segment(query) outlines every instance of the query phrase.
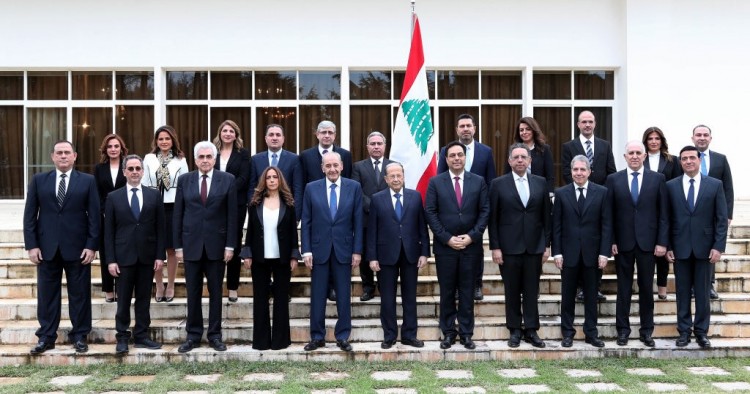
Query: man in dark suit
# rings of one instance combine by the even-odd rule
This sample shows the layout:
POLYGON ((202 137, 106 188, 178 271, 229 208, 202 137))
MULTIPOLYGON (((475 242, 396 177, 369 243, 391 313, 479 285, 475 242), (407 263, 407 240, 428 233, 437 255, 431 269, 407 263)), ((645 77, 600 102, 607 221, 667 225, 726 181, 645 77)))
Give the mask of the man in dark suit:
POLYGON ((194 146, 194 157, 198 170, 181 175, 179 179, 174 209, 174 237, 176 254, 178 261, 184 261, 185 278, 187 295, 187 317, 186 322, 187 340, 177 349, 181 353, 188 352, 199 346, 204 329, 203 324, 202 301, 203 279, 205 275, 209 296, 209 317, 207 337, 210 346, 217 351, 226 351, 226 346, 222 341, 221 325, 222 313, 222 286, 226 262, 232 259, 237 241, 237 195, 234 183, 234 176, 228 173, 213 170, 217 154, 216 146, 209 141, 201 141, 194 146))
POLYGON ((31 349, 31 354, 40 354, 55 347, 61 312, 61 299, 62 273, 65 272, 67 284, 69 313, 72 326, 68 336, 76 352, 82 353, 88 351, 87 336, 91 330, 91 273, 89 265, 94 258, 99 243, 100 221, 100 202, 94 177, 73 169, 77 156, 73 144, 68 141, 58 141, 50 154, 56 170, 34 175, 29 185, 23 220, 25 248, 31 262, 37 266, 37 315, 40 326, 36 333, 39 340, 37 345, 31 349))
MULTIPOLYGON (((383 176, 385 167, 392 161, 384 157, 386 142, 385 136, 381 133, 377 131, 373 131, 368 135, 367 142, 368 158, 353 164, 352 180, 359 182, 362 188, 364 216, 363 217, 364 229, 363 238, 367 239, 368 216, 370 211, 371 198, 373 194, 388 188, 387 179, 383 176)), ((363 264, 359 266, 362 283, 363 293, 359 300, 363 301, 368 301, 374 298, 375 288, 374 275, 368 264, 363 264)), ((369 261, 368 250, 367 245, 365 245, 364 256, 364 261, 369 261)))
POLYGON ((511 333, 507 344, 514 349, 520 345, 523 320, 523 339, 534 347, 543 348, 547 345, 536 334, 540 326, 537 300, 542 264, 550 256, 551 206, 545 178, 527 173, 531 158, 531 152, 525 144, 517 143, 510 146, 508 158, 512 171, 492 181, 489 194, 490 204, 489 238, 493 261, 499 265, 505 287, 505 295, 506 325, 511 333))
MULTIPOLYGON (((731 169, 726 156, 720 153, 708 150, 712 139, 711 129, 707 126, 703 125, 698 125, 693 130, 692 140, 696 148, 698 148, 701 161, 701 166, 700 171, 702 175, 709 176, 722 181, 723 188, 727 207, 728 225, 730 224, 733 217, 734 196, 731 169)), ((715 276, 715 265, 712 265, 710 296, 711 299, 718 299, 720 295, 714 290, 715 276)))
MULTIPOLYGON (((303 172, 298 155, 290 151, 283 149, 285 139, 283 126, 277 124, 268 124, 266 128, 265 141, 268 148, 266 151, 260 152, 252 156, 251 161, 249 196, 253 196, 254 190, 258 183, 259 178, 265 169, 269 166, 275 166, 279 168, 291 190, 296 204, 300 204, 302 200, 302 194, 304 189, 303 176, 303 172)), ((297 221, 301 219, 301 209, 296 209, 297 221)))
POLYGON ((475 349, 475 344, 472 340, 474 325, 474 299, 472 295, 474 288, 475 268, 484 255, 482 243, 484 231, 487 225, 490 211, 487 186, 483 178, 465 170, 466 148, 462 143, 455 141, 448 144, 445 150, 449 171, 437 175, 430 179, 425 200, 425 216, 434 236, 433 250, 435 255, 438 280, 440 289, 440 305, 439 324, 443 337, 440 347, 444 349, 450 348, 459 334, 461 344, 468 349, 475 349), (456 289, 459 294, 458 309, 456 305, 456 289), (455 327, 456 317, 459 323, 458 332, 455 327))
POLYGON ((710 348, 711 344, 708 338, 708 331, 710 323, 710 299, 709 294, 712 266, 721 259, 721 255, 725 250, 728 227, 727 205, 722 182, 712 177, 701 174, 701 161, 699 149, 693 146, 686 146, 680 152, 680 160, 684 175, 667 182, 667 189, 669 198, 671 229, 667 259, 673 266, 675 276, 677 303, 677 328, 680 335, 675 344, 679 347, 687 346, 690 342, 691 331, 695 334, 696 340, 701 348, 710 348), (691 288, 695 291, 695 317, 691 317, 691 288))
MULTIPOLYGON (((496 171, 494 159, 492 151, 490 147, 479 142, 474 139, 476 124, 472 115, 466 114, 462 114, 457 118, 456 125, 456 130, 458 141, 466 147, 465 170, 482 177, 489 189, 490 184, 496 176, 496 171)), ((475 281, 473 296, 475 300, 483 300, 482 286, 482 282, 484 267, 484 260, 479 260, 474 268, 475 276, 475 281)), ((443 160, 438 160, 438 174, 448 171, 448 164, 443 160)), ((446 157, 446 147, 442 147, 439 157, 446 157)))
POLYGON ((571 347, 575 333, 573 325, 577 282, 581 279, 584 299, 584 326, 585 342, 597 347, 604 347, 604 342, 598 337, 597 322, 597 295, 596 290, 597 270, 602 270, 606 265, 611 252, 612 212, 607 200, 607 189, 588 180, 591 173, 587 157, 583 155, 576 155, 570 164, 573 183, 556 189, 553 213, 552 250, 557 268, 561 270, 562 289, 561 294, 561 315, 562 347, 571 347))
POLYGON ((385 166, 385 179, 389 188, 374 194, 370 202, 369 222, 368 226, 371 230, 367 235, 367 246, 370 268, 377 273, 381 296, 381 307, 380 314, 384 337, 381 348, 388 349, 395 345, 398 332, 396 307, 397 285, 400 275, 403 315, 403 323, 401 329, 401 344, 420 348, 424 346, 423 341, 417 339, 417 313, 416 294, 418 270, 425 266, 430 253, 429 237, 420 193, 404 188, 404 169, 400 163, 392 162, 385 166))
MULTIPOLYGON (((599 185, 604 185, 606 181, 607 176, 617 171, 615 164, 611 146, 607 141, 594 136, 594 132, 596 125, 595 117, 591 111, 583 111, 579 114, 577 125, 579 132, 579 138, 567 142, 562 145, 561 163, 563 178, 566 184, 572 183, 573 179, 571 171, 571 160, 577 155, 582 155, 587 157, 591 173, 589 177, 589 181, 599 185)), ((596 287, 598 301, 605 301, 606 297, 599 291, 601 284, 602 270, 597 271, 597 280, 596 287)), ((578 291, 577 298, 580 302, 583 298, 582 290, 578 291)))
POLYGON ((325 320, 326 300, 329 284, 329 271, 332 272, 333 281, 338 297, 336 302, 338 318, 334 332, 338 347, 345 352, 353 350, 348 340, 351 332, 351 268, 359 266, 363 247, 363 227, 362 192, 359 183, 341 176, 343 165, 340 155, 334 151, 323 155, 322 169, 326 178, 309 183, 305 190, 302 207, 303 213, 301 225, 302 245, 302 254, 305 264, 312 272, 311 278, 310 325, 311 340, 304 348, 307 352, 325 346, 325 320))
POLYGON ((116 354, 124 354, 128 352, 128 343, 132 333, 128 331, 130 323, 131 296, 135 296, 135 326, 133 332, 136 348, 160 349, 162 345, 150 339, 148 333, 150 322, 150 300, 154 271, 162 269, 166 254, 165 241, 166 230, 164 208, 160 193, 155 189, 142 187, 143 165, 142 159, 136 155, 128 155, 123 161, 123 172, 127 180, 126 187, 119 188, 109 194, 105 205, 104 242, 108 258, 106 262, 109 273, 118 280, 117 309, 115 320, 117 335, 116 354))
POLYGON ((617 345, 626 346, 631 332, 629 320, 634 269, 637 265, 638 298, 640 322, 639 340, 649 347, 656 346, 652 336, 654 328, 654 302, 652 297, 655 262, 655 256, 661 257, 665 255, 668 242, 668 204, 665 179, 663 174, 646 169, 643 164, 646 155, 644 145, 639 141, 631 141, 626 146, 624 155, 628 168, 611 175, 607 179, 608 202, 613 212, 613 222, 612 253, 615 257, 617 277, 617 292, 616 313, 617 345))

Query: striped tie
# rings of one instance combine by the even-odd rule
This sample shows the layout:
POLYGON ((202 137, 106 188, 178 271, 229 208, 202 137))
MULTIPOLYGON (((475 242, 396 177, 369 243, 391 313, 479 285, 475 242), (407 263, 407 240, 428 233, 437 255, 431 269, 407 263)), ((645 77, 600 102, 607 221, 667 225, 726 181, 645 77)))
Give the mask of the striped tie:
POLYGON ((66 174, 61 174, 60 176, 60 180, 58 188, 57 197, 57 201, 60 208, 63 204, 65 198, 66 190, 66 180, 65 180, 67 176, 66 174))
POLYGON ((591 141, 586 141, 586 146, 587 144, 586 151, 586 155, 588 159, 590 167, 593 167, 593 151, 591 147, 591 141))

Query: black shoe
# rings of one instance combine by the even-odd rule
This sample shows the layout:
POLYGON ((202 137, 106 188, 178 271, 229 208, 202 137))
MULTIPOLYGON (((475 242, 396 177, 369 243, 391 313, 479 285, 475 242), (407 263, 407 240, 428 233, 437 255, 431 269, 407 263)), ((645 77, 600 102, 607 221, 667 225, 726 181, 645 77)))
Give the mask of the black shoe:
POLYGON ((48 350, 55 349, 55 343, 51 342, 39 341, 37 345, 30 350, 30 354, 34 355, 41 354, 48 350))
POLYGON ((145 339, 140 339, 135 341, 135 343, 134 347, 137 348, 144 348, 153 350, 160 349, 163 345, 159 343, 152 340, 148 338, 143 338, 145 339))
POLYGON ((628 344, 629 336, 629 335, 623 333, 619 333, 617 338, 616 343, 618 346, 625 346, 628 344))
POLYGON ((214 338, 214 339, 209 340, 209 345, 216 351, 225 351, 227 350, 227 346, 218 338, 214 338))
POLYGON ((88 351, 88 346, 85 340, 81 339, 82 340, 75 341, 73 345, 74 348, 76 353, 84 353, 88 351))
POLYGON ((367 301, 372 300, 374 297, 374 291, 366 291, 360 296, 360 300, 364 302, 367 301))
POLYGON ((688 333, 681 333, 679 337, 676 341, 675 343, 677 347, 684 347, 688 345, 691 342, 690 337, 688 333))
POLYGON ((696 335, 696 341, 701 348, 706 349, 711 348, 711 344, 708 338, 705 334, 698 334, 700 335, 696 335))
POLYGON ((602 340, 597 337, 586 337, 585 340, 586 343, 590 344, 595 347, 602 348, 606 345, 605 344, 602 340))
POLYGON ((601 291, 597 291, 597 300, 600 302, 606 301, 607 300, 606 296, 601 293, 601 291))
POLYGON ((573 337, 571 336, 569 337, 563 337, 561 344, 562 347, 568 348, 572 347, 573 341, 573 337))
POLYGON ((232 303, 234 303, 238 302, 238 297, 228 297, 228 301, 232 303))
POLYGON ((475 344, 470 337, 463 337, 460 339, 460 343, 467 349, 472 350, 476 348, 476 346, 475 344))
POLYGON ((649 347, 655 347, 655 342, 652 337, 651 335, 641 335, 639 338, 640 341, 645 345, 649 347))
POLYGON ((520 346, 521 336, 521 331, 519 330, 512 330, 509 338, 507 343, 510 348, 516 348, 520 346))
POLYGON ((576 301, 581 302, 583 302, 584 298, 583 294, 583 290, 581 289, 579 289, 576 295, 576 301))
POLYGON ((309 343, 304 346, 304 350, 307 351, 311 351, 316 350, 316 349, 325 347, 325 341, 323 340, 311 340, 309 343))
POLYGON ((338 299, 337 298, 336 293, 334 289, 330 289, 328 293, 328 300, 334 302, 338 299))
POLYGON ((452 344, 454 344, 456 339, 455 336, 445 336, 443 340, 441 341, 440 346, 441 349, 447 349, 451 348, 452 344))
POLYGON ((424 342, 421 340, 414 338, 407 338, 401 340, 401 344, 418 348, 424 347, 424 342))
POLYGON ((709 293, 710 299, 714 300, 719 299, 719 295, 718 294, 712 286, 709 293))
POLYGON ((480 287, 476 287, 478 288, 475 288, 473 296, 475 301, 476 300, 479 301, 479 300, 483 300, 484 296, 483 297, 482 288, 480 287))
POLYGON ((390 340, 385 340, 382 342, 381 343, 381 348, 384 349, 389 349, 394 345, 396 344, 396 340, 394 339, 390 340))
POLYGON ((200 347, 200 341, 196 341, 189 339, 183 343, 179 346, 178 351, 180 353, 185 353, 189 352, 195 348, 200 347))
POLYGON ((337 346, 342 350, 346 352, 348 352, 352 351, 352 347, 350 343, 346 340, 337 340, 337 346))
POLYGON ((127 354, 129 350, 128 347, 128 342, 127 338, 122 340, 118 340, 116 346, 115 353, 118 355, 122 355, 127 354))
POLYGON ((546 346, 545 342, 541 340, 536 331, 530 331, 532 332, 527 332, 524 336, 524 341, 530 344, 534 347, 539 348, 545 348, 546 346))

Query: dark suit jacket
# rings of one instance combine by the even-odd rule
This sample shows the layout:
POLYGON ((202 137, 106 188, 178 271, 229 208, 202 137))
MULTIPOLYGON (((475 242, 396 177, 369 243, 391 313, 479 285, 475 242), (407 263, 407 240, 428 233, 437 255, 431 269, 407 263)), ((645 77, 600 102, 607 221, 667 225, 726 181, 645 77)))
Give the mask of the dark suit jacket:
POLYGON ((553 210, 552 255, 562 255, 564 265, 571 266, 577 266, 580 256, 583 256, 584 265, 593 266, 597 265, 599 255, 611 257, 612 210, 608 205, 606 188, 589 181, 587 194, 583 212, 579 213, 577 200, 578 194, 575 183, 570 184, 556 189, 553 210))
MULTIPOLYGON (((318 149, 318 145, 316 145, 304 151, 299 156, 300 164, 303 175, 303 184, 306 185, 313 181, 325 178, 325 175, 321 169, 322 157, 318 149)), ((340 154, 343 164, 343 169, 340 175, 346 178, 351 178, 352 170, 352 158, 351 153, 347 150, 335 145, 332 146, 332 151, 340 154)))
POLYGON ((382 265, 395 265, 398 261, 402 247, 409 263, 416 264, 420 256, 430 257, 429 237, 422 202, 421 194, 413 190, 402 188, 402 220, 397 219, 391 197, 390 189, 382 190, 372 196, 368 227, 375 230, 368 231, 367 238, 368 259, 371 261, 376 260, 382 265))
MULTIPOLYGON (((279 259, 282 264, 288 264, 291 258, 300 259, 296 219, 296 215, 294 206, 288 206, 282 201, 279 208, 279 217, 277 223, 277 233, 279 248, 279 259)), ((251 205, 248 208, 248 222, 247 235, 245 240, 245 244, 240 254, 242 258, 253 258, 253 264, 265 263, 264 244, 264 235, 263 204, 251 205)))
POLYGON ((436 255, 443 254, 456 254, 461 253, 447 245, 448 240, 454 235, 468 234, 474 242, 466 248, 463 252, 475 254, 483 254, 483 235, 488 222, 490 210, 487 185, 481 177, 465 170, 462 194, 462 205, 459 210, 454 189, 454 183, 450 172, 441 173, 431 178, 428 187, 425 200, 425 215, 434 237, 433 251, 436 255))
POLYGON ((363 204, 364 214, 363 221, 366 228, 368 225, 368 215, 370 211, 371 196, 380 191, 389 188, 384 178, 386 165, 393 162, 386 158, 382 158, 380 163, 381 175, 376 182, 376 176, 372 160, 368 157, 367 159, 356 162, 353 166, 352 175, 351 179, 361 184, 363 195, 363 204))
POLYGON ((490 244, 490 249, 500 249, 504 255, 535 254, 543 254, 545 248, 551 244, 551 204, 545 179, 535 175, 528 176, 529 190, 529 199, 525 208, 521 201, 513 174, 506 174, 492 181, 489 194, 490 204, 489 238, 490 244))
MULTIPOLYGON (((305 184, 303 181, 303 174, 298 155, 292 152, 283 149, 278 159, 278 166, 292 192, 296 207, 301 207, 303 193, 305 184)), ((262 173, 269 165, 268 151, 263 151, 252 156, 251 162, 250 175, 249 195, 252 195, 262 173)), ((301 209, 295 209, 298 222, 301 216, 301 209)))
MULTIPOLYGON (((232 174, 235 179, 235 187, 237 194, 237 204, 244 207, 248 201, 248 192, 250 172, 250 160, 248 151, 243 148, 233 150, 227 163, 225 172, 232 174)), ((220 159, 217 158, 214 168, 216 170, 220 170, 220 159)))
POLYGON ((46 260, 52 260, 59 249, 64 261, 78 261, 84 249, 97 250, 99 245, 100 221, 100 202, 94 177, 73 169, 69 176, 66 194, 62 207, 58 206, 57 197, 56 170, 34 175, 29 185, 23 218, 25 249, 41 248, 42 257, 46 260))
MULTIPOLYGON (((683 173, 680 162, 679 158, 673 155, 670 155, 672 160, 668 162, 664 157, 660 156, 658 167, 658 172, 664 175, 666 181, 673 179, 682 175, 683 173)), ((644 167, 650 169, 649 158, 647 154, 644 163, 644 167)))
POLYGON ((667 246, 668 242, 669 221, 668 214, 668 200, 664 175, 660 173, 651 171, 644 166, 637 204, 634 205, 629 186, 631 169, 622 170, 609 176, 606 182, 608 194, 608 203, 612 210, 614 218, 612 243, 618 245, 618 251, 625 252, 632 251, 637 245, 642 251, 650 252, 654 250, 656 245, 667 246))
POLYGON ((710 167, 707 175, 722 181, 723 188, 727 206, 727 215, 730 220, 733 216, 734 197, 733 188, 733 183, 731 171, 729 164, 725 155, 714 151, 709 150, 710 160, 710 167))
POLYGON ((235 249, 238 245, 237 234, 237 195, 234 183, 234 176, 226 172, 214 171, 205 207, 201 201, 200 194, 200 172, 196 170, 179 177, 173 217, 173 236, 175 249, 183 249, 184 261, 200 261, 204 249, 209 260, 223 260, 225 248, 235 249))
MULTIPOLYGON (((544 152, 542 152, 536 148, 530 151, 532 160, 531 165, 531 174, 545 178, 548 193, 554 193, 555 183, 554 161, 550 146, 544 143, 544 152)), ((504 167, 504 173, 508 175, 512 170, 506 159, 504 167)))
MULTIPOLYGON (((604 185, 608 175, 617 172, 612 151, 610 144, 606 141, 594 136, 594 155, 592 171, 588 180, 599 185, 604 185)), ((562 174, 564 181, 568 184, 573 183, 570 164, 572 159, 578 155, 586 155, 585 151, 578 137, 563 144, 561 160, 562 174)))
POLYGON ((301 230, 302 240, 302 253, 312 253, 314 264, 326 263, 331 257, 332 248, 336 259, 340 264, 350 264, 353 253, 362 254, 363 248, 363 223, 362 192, 359 183, 340 176, 341 183, 336 217, 331 219, 325 179, 314 181, 307 184, 303 198, 301 230))
MULTIPOLYGON (((470 172, 484 178, 486 184, 489 188, 490 183, 496 176, 495 164, 492 149, 488 146, 483 144, 475 140, 474 143, 475 150, 472 165, 470 172)), ((442 147, 438 161, 438 174, 449 171, 445 157, 445 147, 442 147)))
POLYGON ((724 253, 725 249, 728 227, 727 205, 721 182, 711 177, 701 175, 701 181, 694 208, 694 213, 690 213, 682 183, 682 177, 671 180, 667 183, 669 199, 671 225, 669 250, 673 250, 676 259, 689 259, 692 252, 697 259, 708 259, 712 248, 724 253))
POLYGON ((114 184, 112 183, 109 162, 96 164, 94 171, 94 175, 100 200, 100 208, 104 213, 105 205, 105 201, 109 193, 126 185, 127 180, 123 173, 122 166, 119 167, 117 176, 114 184))
POLYGON ((164 260, 166 256, 166 229, 164 209, 161 194, 155 189, 147 187, 142 187, 143 202, 138 220, 133 216, 130 206, 132 195, 128 187, 122 187, 110 193, 106 201, 104 227, 104 243, 107 259, 106 264, 116 263, 120 266, 134 266, 139 260, 142 264, 152 265, 156 259, 164 260))

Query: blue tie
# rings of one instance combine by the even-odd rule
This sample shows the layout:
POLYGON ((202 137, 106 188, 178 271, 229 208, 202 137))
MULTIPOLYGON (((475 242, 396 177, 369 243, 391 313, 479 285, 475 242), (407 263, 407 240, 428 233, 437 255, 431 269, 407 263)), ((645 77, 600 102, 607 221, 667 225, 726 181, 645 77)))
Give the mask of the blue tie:
POLYGON ((694 179, 689 179, 690 185, 688 191, 687 199, 689 211, 692 213, 694 212, 695 204, 694 199, 695 201, 695 199, 694 179))
POLYGON ((639 174, 638 172, 632 172, 633 178, 631 182, 631 194, 634 205, 637 204, 639 194, 638 189, 638 178, 637 178, 639 174))
POLYGON ((329 204, 331 216, 332 221, 335 218, 337 210, 337 199, 335 190, 336 186, 336 184, 332 184, 330 187, 330 195, 329 204))
POLYGON ((138 188, 132 188, 131 190, 133 194, 132 193, 131 204, 131 210, 135 219, 137 220, 139 219, 140 211, 140 206, 139 199, 137 193, 138 188))
POLYGON ((400 199, 401 195, 399 193, 395 193, 396 202, 395 203, 395 214, 399 221, 401 221, 402 217, 402 211, 403 207, 400 199))
POLYGON ((701 160, 701 174, 705 176, 707 176, 707 170, 705 156, 705 152, 701 152, 700 151, 699 156, 701 160))
POLYGON ((272 157, 271 165, 275 167, 278 166, 278 156, 275 152, 274 154, 273 152, 272 157))
POLYGON ((590 167, 593 167, 593 152, 591 146, 591 141, 586 141, 587 148, 586 149, 586 155, 589 162, 590 167))

